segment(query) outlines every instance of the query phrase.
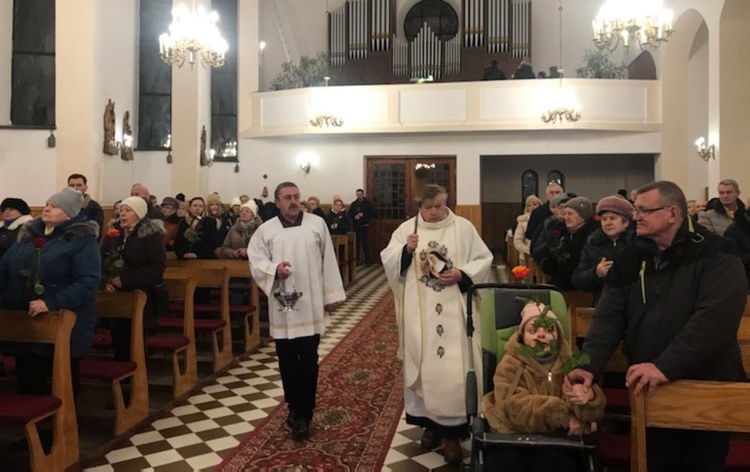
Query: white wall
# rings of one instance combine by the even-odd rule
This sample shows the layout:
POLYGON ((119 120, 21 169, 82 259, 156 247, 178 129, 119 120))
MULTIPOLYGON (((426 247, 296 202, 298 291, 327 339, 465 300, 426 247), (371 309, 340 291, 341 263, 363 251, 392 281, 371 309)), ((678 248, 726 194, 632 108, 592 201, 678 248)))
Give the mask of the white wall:
POLYGON ((47 139, 50 131, 42 130, 30 130, 18 131, 3 129, 0 132, 0 197, 12 196, 24 199, 30 205, 43 205, 47 198, 59 190, 55 185, 56 173, 56 155, 54 149, 47 148, 47 139))
MULTIPOLYGON (((708 62, 709 58, 708 29, 704 21, 697 31, 693 45, 687 65, 688 115, 688 135, 692 141, 701 136, 710 140, 708 129, 708 79, 708 62)), ((703 198, 704 190, 708 185, 708 175, 706 171, 709 164, 698 158, 696 154, 692 152, 696 147, 690 147, 691 155, 687 156, 687 160, 689 168, 689 187, 684 189, 689 199, 703 198)))

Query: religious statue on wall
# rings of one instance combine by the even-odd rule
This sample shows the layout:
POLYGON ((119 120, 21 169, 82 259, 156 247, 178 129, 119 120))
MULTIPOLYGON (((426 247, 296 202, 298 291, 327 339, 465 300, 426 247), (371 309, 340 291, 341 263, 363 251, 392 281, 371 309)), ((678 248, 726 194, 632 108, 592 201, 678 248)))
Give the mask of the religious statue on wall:
POLYGON ((104 119, 104 130, 103 153, 111 155, 118 155, 118 147, 115 138, 115 104, 110 98, 105 108, 104 119))
POLYGON ((205 125, 203 125, 202 128, 200 140, 199 161, 200 166, 204 166, 209 165, 209 161, 207 151, 207 133, 205 125))
POLYGON ((132 130, 129 121, 130 116, 129 111, 125 111, 123 118, 123 124, 122 128, 123 132, 122 138, 121 153, 121 159, 128 161, 132 161, 134 157, 133 154, 132 144, 133 140, 132 130))

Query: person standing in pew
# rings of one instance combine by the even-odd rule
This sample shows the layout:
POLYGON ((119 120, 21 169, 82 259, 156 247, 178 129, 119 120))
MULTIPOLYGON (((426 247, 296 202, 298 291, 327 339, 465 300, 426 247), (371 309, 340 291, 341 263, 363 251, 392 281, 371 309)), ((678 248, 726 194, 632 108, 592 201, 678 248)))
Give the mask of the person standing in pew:
MULTIPOLYGON (((166 251, 163 241, 165 230, 164 224, 161 220, 148 218, 148 205, 142 197, 128 197, 122 201, 119 210, 119 219, 107 233, 102 246, 103 274, 102 281, 103 287, 107 292, 142 290, 148 295, 143 317, 145 334, 154 333, 156 326, 156 318, 166 312, 169 296, 163 279, 166 263, 166 251), (122 267, 117 267, 119 260, 122 267)), ((132 319, 108 319, 111 333, 115 360, 122 361, 130 360, 131 333, 132 319)))
POLYGON ((327 322, 327 312, 334 311, 346 296, 334 253, 332 241, 324 220, 301 211, 300 191, 294 182, 282 182, 275 188, 274 197, 280 214, 259 226, 251 238, 247 251, 252 276, 268 297, 270 332, 275 341, 285 400, 289 409, 287 424, 295 441, 307 438, 314 411, 318 376, 318 346, 327 322), (302 292, 296 304, 297 311, 280 311, 280 304, 273 295, 280 290, 302 292))
MULTIPOLYGON (((658 181, 637 189, 633 212, 637 235, 633 243, 616 256, 604 282, 604 288, 595 312, 593 323, 582 348, 591 358, 590 365, 572 371, 566 379, 566 390, 578 383, 590 388, 595 377, 601 375, 609 359, 620 343, 629 365, 626 374, 626 383, 637 394, 644 390, 648 396, 663 383, 679 379, 730 381, 747 381, 736 336, 746 300, 748 284, 740 257, 731 242, 712 233, 696 231, 687 213, 686 199, 681 189, 674 182, 658 181)), ((724 471, 729 445, 729 435, 724 433, 653 428, 647 431, 649 471, 724 471)))
MULTIPOLYGON (((76 321, 72 331, 70 348, 72 380, 75 393, 79 390, 79 361, 92 347, 95 324, 95 295, 101 279, 101 261, 97 240, 100 226, 80 212, 84 195, 71 188, 65 188, 48 199, 41 216, 30 221, 22 226, 17 240, 0 260, 0 306, 4 309, 25 310, 31 317, 49 311, 68 309, 76 313, 76 321)), ((16 355, 16 367, 19 392, 25 394, 48 394, 51 390, 50 379, 52 368, 53 345, 18 345, 1 347, 3 352, 16 355)))
POLYGON ((219 245, 217 225, 215 219, 209 216, 205 216, 205 200, 201 197, 194 197, 190 200, 188 213, 179 223, 174 246, 175 254, 181 259, 216 259, 215 249, 219 245))

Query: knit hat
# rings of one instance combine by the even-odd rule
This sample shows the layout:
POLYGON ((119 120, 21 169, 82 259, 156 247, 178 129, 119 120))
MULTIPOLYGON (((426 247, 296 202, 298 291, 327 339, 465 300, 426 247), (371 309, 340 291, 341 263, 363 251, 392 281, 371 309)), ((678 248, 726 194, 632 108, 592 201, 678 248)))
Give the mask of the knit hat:
POLYGON ((576 211, 584 220, 588 220, 593 218, 594 213, 592 204, 588 198, 584 197, 575 197, 577 198, 572 198, 565 203, 565 208, 570 208, 576 211))
POLYGON ((213 204, 211 203, 218 204, 216 203, 221 204, 221 200, 219 195, 214 193, 207 195, 206 201, 206 205, 213 204))
POLYGON ((176 210, 179 208, 179 202, 177 199, 170 197, 165 197, 162 202, 161 205, 162 207, 167 206, 169 206, 176 210))
POLYGON ((601 199, 596 206, 596 214, 601 215, 605 212, 611 212, 624 217, 627 221, 631 221, 633 217, 633 206, 629 201, 619 195, 613 195, 601 199))
POLYGON ((254 200, 253 201, 252 199, 247 202, 241 205, 240 210, 243 208, 247 208, 251 210, 254 216, 258 216, 258 207, 254 200))
POLYGON ((76 216, 80 213, 84 197, 80 192, 66 186, 63 190, 53 195, 47 199, 47 202, 51 202, 53 203, 65 212, 68 217, 72 218, 76 216))
POLYGON ((568 200, 572 198, 568 193, 561 193, 552 199, 549 204, 549 208, 551 209, 556 207, 562 203, 564 203, 568 201, 568 200))
POLYGON ((23 215, 30 215, 30 209, 25 201, 19 198, 13 198, 9 197, 4 199, 0 205, 0 212, 4 212, 8 208, 14 209, 18 211, 23 215))
POLYGON ((343 200, 342 200, 340 195, 338 193, 334 193, 332 197, 332 203, 334 203, 337 201, 341 201, 343 205, 343 200))
POLYGON ((234 197, 231 201, 231 206, 236 206, 234 205, 241 206, 242 204, 242 203, 239 197, 234 197))
POLYGON ((134 196, 123 199, 121 202, 121 206, 127 206, 135 212, 139 220, 143 219, 147 215, 148 211, 148 207, 145 200, 143 198, 134 196))
MULTIPOLYGON (((542 311, 546 308, 546 304, 532 302, 525 305, 521 312, 521 322, 519 325, 519 335, 522 336, 527 323, 541 316, 542 311)), ((555 320, 558 331, 557 335, 558 339, 562 337, 564 332, 562 326, 554 312, 550 308, 547 312, 545 316, 555 320)))

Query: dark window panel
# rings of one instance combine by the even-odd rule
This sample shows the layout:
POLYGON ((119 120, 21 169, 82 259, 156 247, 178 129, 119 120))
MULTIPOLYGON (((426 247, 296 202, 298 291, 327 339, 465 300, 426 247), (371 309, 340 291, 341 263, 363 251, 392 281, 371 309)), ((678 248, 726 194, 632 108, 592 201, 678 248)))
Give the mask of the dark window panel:
POLYGON ((142 94, 171 94, 171 67, 162 60, 159 55, 158 41, 141 41, 139 59, 140 63, 139 72, 139 92, 142 94))
POLYGON ((237 121, 236 116, 226 116, 212 115, 211 128, 211 148, 216 151, 214 158, 215 161, 233 162, 237 161, 237 156, 232 156, 222 157, 222 150, 231 145, 230 143, 237 143, 237 121))
POLYGON ((171 96, 147 95, 141 95, 139 101, 138 137, 137 146, 140 149, 154 149, 165 148, 171 131, 171 96))
POLYGON ((13 50, 17 52, 55 53, 55 0, 15 0, 13 7, 13 50))
POLYGON ((237 123, 237 29, 237 0, 213 0, 212 7, 219 15, 218 26, 224 39, 227 41, 228 47, 224 65, 218 69, 212 69, 211 74, 211 148, 215 150, 214 160, 220 162, 237 162, 237 156, 222 156, 222 150, 238 142, 237 123))
POLYGON ((41 55, 14 54, 12 63, 11 124, 18 125, 51 126, 55 125, 55 56, 41 55))
POLYGON ((225 115, 237 115, 237 80, 235 74, 227 74, 217 71, 212 74, 211 93, 211 110, 212 114, 225 115))

